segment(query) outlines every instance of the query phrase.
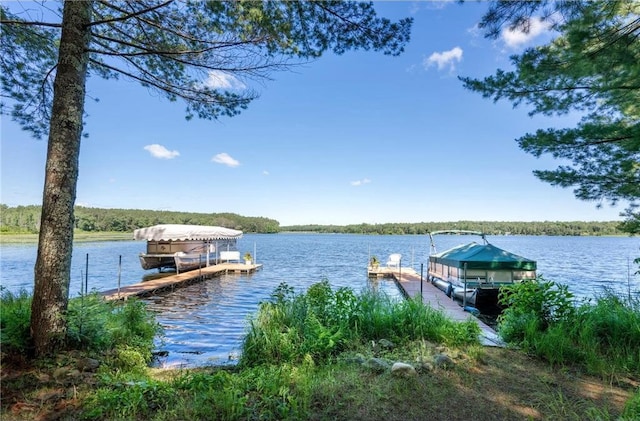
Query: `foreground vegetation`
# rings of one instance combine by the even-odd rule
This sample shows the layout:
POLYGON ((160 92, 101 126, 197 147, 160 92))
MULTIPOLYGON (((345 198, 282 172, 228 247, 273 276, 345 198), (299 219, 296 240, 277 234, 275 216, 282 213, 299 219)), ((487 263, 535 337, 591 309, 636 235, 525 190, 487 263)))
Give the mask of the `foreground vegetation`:
MULTIPOLYGON (((599 222, 573 221, 516 222, 500 221, 472 221, 401 223, 334 225, 302 225, 281 227, 278 221, 260 217, 246 217, 229 213, 198 213, 161 211, 130 209, 104 209, 75 206, 75 220, 76 238, 82 233, 118 232, 131 234, 134 229, 162 223, 170 223, 204 225, 214 225, 237 229, 250 233, 302 232, 390 235, 424 235, 435 230, 454 229, 482 231, 491 235, 509 234, 514 235, 625 235, 636 231, 626 229, 621 230, 622 223, 618 221, 599 222)), ((36 234, 39 229, 41 206, 24 206, 10 207, 0 204, 0 232, 4 241, 6 234, 36 234)))
POLYGON ((502 298, 512 303, 501 319, 500 330, 505 338, 522 349, 484 348, 477 343, 478 327, 474 322, 455 323, 441 313, 414 300, 399 301, 369 290, 358 294, 345 287, 334 291, 326 280, 301 293, 282 283, 251 320, 237 366, 174 370, 149 369, 154 339, 161 330, 141 302, 106 303, 95 294, 77 298, 70 302, 68 350, 49 360, 28 360, 30 298, 26 293, 2 295, 1 333, 2 345, 2 419, 121 420, 271 420, 294 419, 394 420, 545 419, 582 420, 631 420, 640 418, 640 309, 637 301, 607 296, 571 309, 570 297, 562 287, 542 280, 505 292, 502 298), (558 333, 562 325, 566 335, 558 333))

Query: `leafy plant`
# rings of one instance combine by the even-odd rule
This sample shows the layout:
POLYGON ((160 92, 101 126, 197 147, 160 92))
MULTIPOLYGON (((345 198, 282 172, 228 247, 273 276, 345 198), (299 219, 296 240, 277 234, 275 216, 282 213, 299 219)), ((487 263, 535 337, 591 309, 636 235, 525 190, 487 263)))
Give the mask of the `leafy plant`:
POLYGON ((10 351, 8 352, 24 353, 30 348, 31 344, 29 327, 31 314, 31 297, 27 291, 23 289, 16 294, 2 288, 0 290, 2 293, 0 299, 1 306, 0 317, 0 343, 2 344, 3 352, 10 351))

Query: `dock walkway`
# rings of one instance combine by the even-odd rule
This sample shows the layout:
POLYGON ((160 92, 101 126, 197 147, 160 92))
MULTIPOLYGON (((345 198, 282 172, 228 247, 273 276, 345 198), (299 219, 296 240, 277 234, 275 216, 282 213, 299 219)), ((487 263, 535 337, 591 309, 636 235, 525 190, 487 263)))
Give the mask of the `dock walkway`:
POLYGON ((100 293, 107 300, 125 300, 130 297, 137 296, 146 296, 160 291, 169 290, 184 286, 220 275, 231 273, 252 273, 261 268, 263 264, 225 263, 222 263, 214 265, 180 273, 121 287, 107 290, 100 293))
POLYGON ((466 311, 454 300, 446 296, 443 292, 426 280, 421 280, 420 274, 413 269, 404 267, 398 268, 379 267, 378 269, 367 268, 369 277, 392 277, 401 290, 404 295, 412 298, 418 296, 422 293, 422 301, 435 309, 443 311, 447 316, 456 321, 465 321, 471 319, 475 321, 481 329, 480 340, 483 345, 501 347, 505 346, 504 342, 499 337, 495 330, 476 317, 466 311))

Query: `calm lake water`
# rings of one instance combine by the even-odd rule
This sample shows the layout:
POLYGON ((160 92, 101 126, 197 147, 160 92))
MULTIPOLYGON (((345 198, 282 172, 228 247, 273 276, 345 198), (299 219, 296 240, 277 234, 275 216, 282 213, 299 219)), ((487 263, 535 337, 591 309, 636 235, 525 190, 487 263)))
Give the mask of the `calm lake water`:
MULTIPOLYGON (((169 354, 158 363, 165 366, 193 366, 209 364, 232 364, 239 353, 248 319, 282 281, 301 292, 314 283, 327 278, 334 288, 346 286, 357 292, 373 287, 400 299, 399 293, 393 281, 367 279, 366 266, 370 255, 376 255, 384 264, 390 253, 402 253, 402 267, 411 266, 419 272, 423 263, 425 276, 429 250, 429 236, 376 236, 329 234, 283 234, 263 235, 247 234, 237 243, 240 252, 250 251, 263 268, 252 275, 227 275, 145 299, 165 329, 163 341, 158 343, 157 348, 169 354)), ((632 275, 637 269, 632 260, 640 254, 640 237, 489 236, 487 240, 496 246, 537 261, 539 273, 549 280, 565 284, 579 297, 594 297, 607 287, 621 293, 640 291, 640 277, 632 275)), ((145 243, 137 241, 76 243, 72 260, 71 296, 78 296, 85 281, 89 290, 104 290, 117 287, 119 278, 122 286, 139 282, 144 276, 155 272, 142 270, 137 255, 145 249, 145 243)), ((33 273, 37 249, 36 245, 0 244, 0 280, 3 287, 13 292, 33 289, 33 273)), ((437 250, 442 251, 457 245, 480 240, 478 236, 435 236, 437 250)))

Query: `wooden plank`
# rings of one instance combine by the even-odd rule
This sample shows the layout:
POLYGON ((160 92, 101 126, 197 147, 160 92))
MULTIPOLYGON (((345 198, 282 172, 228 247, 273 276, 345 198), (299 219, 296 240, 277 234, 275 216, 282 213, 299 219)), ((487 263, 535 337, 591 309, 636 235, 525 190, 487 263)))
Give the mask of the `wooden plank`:
POLYGON ((171 289, 184 286, 223 274, 230 273, 251 273, 261 268, 263 264, 253 264, 249 265, 242 263, 221 263, 219 264, 210 266, 160 278, 125 286, 104 291, 100 294, 107 300, 115 300, 126 299, 133 296, 142 296, 151 294, 159 291, 171 289))

